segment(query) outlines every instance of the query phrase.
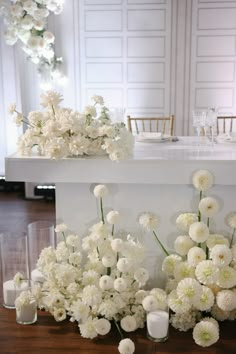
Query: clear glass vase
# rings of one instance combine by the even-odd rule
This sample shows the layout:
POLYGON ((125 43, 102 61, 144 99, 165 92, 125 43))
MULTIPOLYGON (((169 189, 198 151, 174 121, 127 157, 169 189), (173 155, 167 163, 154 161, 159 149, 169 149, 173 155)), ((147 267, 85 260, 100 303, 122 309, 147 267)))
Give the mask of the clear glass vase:
POLYGON ((154 311, 147 314, 147 337, 151 340, 155 342, 162 342, 167 340, 168 339, 169 327, 169 308, 165 308, 167 309, 154 311))
POLYGON ((27 244, 27 238, 26 234, 22 233, 6 233, 8 232, 0 234, 0 241, 1 263, 2 280, 3 292, 3 306, 7 308, 15 308, 15 301, 22 291, 28 289, 29 285, 28 279, 29 279, 28 259, 27 244), (13 281, 17 273, 21 275, 18 276, 18 281, 13 281))
POLYGON ((28 238, 29 260, 29 265, 30 279, 35 282, 43 282, 44 278, 43 274, 37 269, 37 262, 40 254, 43 249, 50 246, 54 248, 55 246, 55 240, 54 223, 47 221, 36 221, 28 225, 28 238))

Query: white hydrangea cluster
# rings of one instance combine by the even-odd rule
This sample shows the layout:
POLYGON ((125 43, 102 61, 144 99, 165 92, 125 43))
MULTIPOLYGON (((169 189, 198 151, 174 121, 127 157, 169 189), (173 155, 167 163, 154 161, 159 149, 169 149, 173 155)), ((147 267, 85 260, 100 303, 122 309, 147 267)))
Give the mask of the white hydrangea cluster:
MULTIPOLYGON (((34 295, 37 299, 38 305, 51 313, 57 321, 63 321, 68 315, 71 321, 77 321, 82 336, 86 338, 93 338, 99 335, 105 335, 110 331, 113 320, 120 330, 128 333, 144 327, 146 317, 142 302, 147 292, 141 289, 146 283, 149 278, 149 272, 142 266, 145 256, 144 247, 135 239, 129 235, 123 238, 116 237, 114 227, 118 223, 117 212, 113 211, 113 217, 108 213, 109 222, 105 223, 106 218, 91 227, 87 236, 83 238, 81 243, 78 235, 70 234, 66 224, 57 225, 55 230, 62 241, 58 242, 56 248, 49 247, 42 250, 37 263, 38 270, 44 274, 45 282, 36 285, 33 290, 34 295), (112 219, 115 224, 111 225, 112 219)), ((119 347, 120 353, 134 352, 134 344, 129 338, 120 342, 119 347)), ((150 296, 154 297, 157 303, 161 304, 167 297, 165 291, 160 289, 150 291, 150 296)), ((94 196, 101 198, 109 192, 105 185, 97 185, 94 190, 94 196)))
POLYGON ((54 45, 55 37, 53 33, 47 30, 47 17, 52 13, 56 15, 62 13, 64 0, 20 0, 7 2, 3 0, 0 4, 0 13, 4 18, 6 29, 4 33, 5 40, 8 45, 14 45, 18 40, 21 42, 23 51, 26 53, 28 58, 36 65, 43 80, 48 80, 47 76, 49 75, 51 80, 63 79, 63 75, 60 68, 63 59, 55 56, 54 45))
MULTIPOLYGON (((162 264, 162 270, 168 278, 166 289, 167 296, 166 301, 172 313, 170 323, 176 328, 183 331, 193 328, 193 338, 198 345, 206 347, 215 343, 219 338, 219 327, 217 321, 222 321, 227 319, 232 320, 236 320, 236 244, 234 244, 234 236, 236 224, 235 212, 228 215, 225 223, 233 229, 233 233, 230 240, 225 236, 211 232, 210 219, 216 215, 219 210, 219 206, 218 201, 214 198, 203 195, 212 185, 213 181, 213 176, 209 171, 201 170, 195 172, 193 178, 193 184, 200 194, 200 201, 198 207, 198 213, 182 213, 177 217, 176 222, 178 229, 185 232, 177 237, 174 243, 176 254, 171 254, 165 257, 162 264), (206 311, 210 317, 204 318, 206 311)), ((148 312, 160 309, 160 305, 154 297, 147 293, 142 302, 144 309, 148 312)))
POLYGON ((80 113, 67 108, 63 108, 59 105, 63 98, 60 94, 54 91, 49 91, 41 95, 41 105, 46 109, 43 111, 34 111, 30 112, 27 118, 17 111, 13 103, 9 108, 9 113, 12 114, 17 124, 24 122, 28 125, 28 128, 18 141, 18 151, 20 155, 31 155, 33 145, 37 147, 39 154, 47 156, 54 159, 58 159, 68 157, 94 155, 103 153, 108 154, 109 158, 115 161, 125 159, 132 153, 134 141, 132 135, 126 128, 124 123, 112 123, 109 117, 109 110, 104 105, 103 99, 100 95, 92 97, 94 104, 90 106, 85 107, 84 112, 80 113), (100 114, 97 114, 97 107, 99 107, 100 114))

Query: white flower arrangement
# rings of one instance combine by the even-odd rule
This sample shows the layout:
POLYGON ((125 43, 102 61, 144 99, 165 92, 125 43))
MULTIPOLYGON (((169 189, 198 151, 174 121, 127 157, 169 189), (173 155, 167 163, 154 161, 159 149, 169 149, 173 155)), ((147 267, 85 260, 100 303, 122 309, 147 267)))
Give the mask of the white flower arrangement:
MULTIPOLYGON (((208 347, 219 340, 219 326, 217 321, 236 320, 236 246, 234 239, 236 224, 236 212, 231 213, 225 218, 226 223, 233 231, 230 240, 223 235, 212 233, 209 221, 220 211, 218 201, 214 198, 202 195, 212 187, 214 178, 208 170, 200 170, 195 172, 192 179, 193 185, 199 192, 200 199, 197 213, 185 213, 178 216, 176 220, 176 226, 187 234, 178 236, 174 244, 176 254, 169 254, 158 238, 157 240, 165 255, 162 265, 162 270, 167 276, 166 290, 167 302, 171 312, 170 324, 181 331, 193 330, 193 339, 199 346, 208 347)), ((155 298, 147 293, 142 302, 144 309, 148 312, 161 309, 155 298)), ((155 234, 154 225, 151 220, 158 219, 152 215, 149 223, 146 215, 145 222, 141 222, 147 229, 155 234)))
MULTIPOLYGON (((134 142, 133 136, 126 128, 124 123, 112 123, 109 114, 109 109, 104 106, 103 98, 100 96, 92 96, 94 104, 86 107, 82 113, 68 108, 64 108, 59 105, 63 98, 60 94, 54 91, 49 91, 41 95, 41 105, 46 109, 43 111, 33 111, 28 114, 28 117, 24 117, 21 113, 16 110, 15 104, 11 104, 9 108, 9 114, 13 115, 17 125, 24 123, 28 126, 25 132, 18 140, 18 151, 20 155, 30 155, 34 146, 37 146, 37 150, 39 154, 55 159, 93 155, 97 155, 103 153, 107 154, 111 160, 116 161, 124 159, 128 157, 132 154, 134 142)), ((101 187, 94 191, 96 197, 105 195, 106 191, 106 187, 101 187)))
POLYGON ((46 85, 48 90, 51 81, 59 82, 65 80, 61 70, 62 58, 56 56, 55 53, 54 46, 55 36, 51 32, 47 30, 47 17, 52 13, 56 15, 62 13, 64 0, 20 0, 12 1, 0 0, 0 15, 3 16, 6 28, 4 35, 5 40, 8 45, 14 45, 17 41, 21 42, 23 50, 31 61, 36 64, 42 81, 42 85, 46 85))
MULTIPOLYGON (((103 203, 100 203, 100 213, 101 221, 91 227, 87 236, 83 238, 81 243, 78 235, 70 234, 66 224, 57 225, 55 229, 58 237, 62 236, 62 241, 58 241, 56 249, 49 247, 42 250, 37 263, 37 268, 43 274, 45 281, 36 284, 31 291, 37 300, 38 306, 50 312, 54 317, 56 321, 63 321, 68 316, 72 322, 77 321, 81 336, 92 339, 99 335, 105 336, 111 330, 111 323, 115 324, 122 338, 117 349, 121 354, 134 353, 135 347, 133 341, 128 338, 124 338, 123 332, 128 333, 144 327, 146 318, 142 302, 146 292, 141 289, 146 283, 149 278, 149 272, 142 266, 145 256, 144 247, 134 238, 130 234, 118 239, 115 234, 115 227, 119 221, 117 217, 118 212, 112 211, 107 214, 110 223, 105 223, 103 203)), ((94 195, 101 200, 109 192, 107 187, 103 185, 97 185, 94 189, 94 195)), ((151 294, 159 305, 166 300, 166 293, 161 289, 151 294)), ((18 273, 15 279, 22 278, 18 273)))

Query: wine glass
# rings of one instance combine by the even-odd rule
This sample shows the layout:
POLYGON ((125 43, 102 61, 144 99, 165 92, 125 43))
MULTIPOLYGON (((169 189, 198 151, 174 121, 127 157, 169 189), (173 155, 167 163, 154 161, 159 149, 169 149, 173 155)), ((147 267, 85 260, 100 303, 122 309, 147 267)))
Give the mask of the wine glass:
POLYGON ((211 135, 211 140, 212 146, 214 143, 214 134, 217 123, 217 109, 213 107, 214 108, 209 108, 207 112, 206 121, 206 125, 209 127, 211 135))
POLYGON ((194 110, 192 111, 193 119, 193 126, 195 129, 197 133, 198 138, 198 142, 200 143, 200 139, 202 128, 204 128, 205 135, 206 133, 205 128, 206 126, 206 112, 204 111, 198 110, 194 110))

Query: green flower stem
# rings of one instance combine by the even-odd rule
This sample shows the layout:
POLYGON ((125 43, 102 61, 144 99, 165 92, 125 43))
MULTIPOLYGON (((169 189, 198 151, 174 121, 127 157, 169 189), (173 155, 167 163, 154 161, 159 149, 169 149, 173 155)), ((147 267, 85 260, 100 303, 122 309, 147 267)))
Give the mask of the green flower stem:
POLYGON ((153 233, 157 241, 165 254, 168 256, 171 255, 169 253, 163 245, 159 239, 155 231, 153 229, 153 233))
POLYGON ((111 267, 108 267, 107 270, 107 275, 109 276, 111 273, 111 267))
POLYGON ((53 114, 55 117, 55 110, 53 105, 51 106, 52 108, 53 114))
POLYGON ((209 257, 209 249, 206 245, 206 258, 208 261, 209 257))
POLYGON ((230 245, 230 249, 232 247, 235 233, 236 228, 234 228, 233 231, 231 238, 230 245))
POLYGON ((201 243, 198 243, 198 247, 201 248, 201 243))
POLYGON ((105 224, 104 215, 103 206, 103 202, 101 197, 100 200, 100 204, 101 218, 103 224, 105 224))
POLYGON ((67 247, 66 241, 66 237, 64 232, 62 232, 64 243, 65 241, 65 243, 67 247))
MULTIPOLYGON (((198 211, 198 220, 200 223, 201 219, 201 213, 199 209, 198 211)), ((202 191, 200 191, 199 196, 199 203, 201 201, 202 197, 202 191)))
POLYGON ((111 235, 114 236, 114 223, 112 226, 112 230, 111 235))
POLYGON ((119 325, 115 319, 114 318, 114 322, 119 333, 121 337, 122 340, 124 337, 124 336, 119 326, 119 325))
POLYGON ((208 216, 207 221, 207 225, 209 229, 210 226, 210 218, 208 216))

